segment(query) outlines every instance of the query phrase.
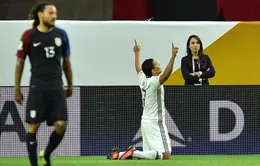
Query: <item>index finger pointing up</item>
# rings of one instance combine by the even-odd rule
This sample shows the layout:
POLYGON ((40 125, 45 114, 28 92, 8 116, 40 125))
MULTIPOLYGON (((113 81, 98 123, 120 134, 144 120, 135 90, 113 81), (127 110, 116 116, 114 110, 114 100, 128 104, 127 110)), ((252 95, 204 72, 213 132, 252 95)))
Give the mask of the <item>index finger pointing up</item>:
POLYGON ((134 38, 135 45, 137 45, 137 42, 134 38))

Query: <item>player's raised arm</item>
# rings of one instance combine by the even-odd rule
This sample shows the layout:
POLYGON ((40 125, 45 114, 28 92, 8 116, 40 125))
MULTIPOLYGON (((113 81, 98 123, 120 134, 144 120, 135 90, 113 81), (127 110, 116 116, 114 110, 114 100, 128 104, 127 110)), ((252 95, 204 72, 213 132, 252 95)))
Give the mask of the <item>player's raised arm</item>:
POLYGON ((172 72, 175 58, 178 52, 178 49, 180 48, 175 47, 173 43, 172 44, 172 55, 168 64, 164 71, 160 76, 159 79, 159 83, 162 84, 169 78, 172 72))
POLYGON ((135 68, 137 73, 138 73, 142 70, 141 66, 140 57, 140 52, 141 48, 139 44, 138 44, 136 40, 134 40, 135 44, 133 49, 135 54, 135 68))

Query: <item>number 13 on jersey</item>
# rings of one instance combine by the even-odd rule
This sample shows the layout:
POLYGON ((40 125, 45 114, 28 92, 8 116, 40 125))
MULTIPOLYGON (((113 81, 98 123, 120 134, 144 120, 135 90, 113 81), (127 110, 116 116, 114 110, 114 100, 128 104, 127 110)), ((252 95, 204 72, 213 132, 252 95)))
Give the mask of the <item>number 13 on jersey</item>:
POLYGON ((55 49, 54 51, 55 47, 53 46, 49 46, 44 48, 46 55, 47 58, 53 58, 55 55, 55 49))

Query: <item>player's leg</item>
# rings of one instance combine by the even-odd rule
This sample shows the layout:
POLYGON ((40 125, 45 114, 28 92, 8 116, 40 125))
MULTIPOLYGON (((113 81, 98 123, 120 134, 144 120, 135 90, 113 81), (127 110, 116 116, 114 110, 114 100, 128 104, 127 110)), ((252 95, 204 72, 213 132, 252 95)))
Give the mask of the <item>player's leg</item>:
POLYGON ((162 153, 161 153, 158 151, 151 149, 151 147, 149 139, 150 139, 149 136, 150 132, 152 132, 152 128, 153 129, 150 122, 148 121, 142 120, 141 125, 142 134, 143 142, 144 147, 143 148, 144 151, 141 151, 135 150, 134 146, 130 146, 128 150, 123 155, 120 151, 120 160, 122 160, 133 157, 134 158, 145 159, 149 160, 153 160, 162 159, 162 153))
POLYGON ((119 160, 134 159, 134 158, 139 159, 154 160, 158 160, 162 159, 162 153, 159 152, 155 150, 144 151, 140 151, 135 149, 134 145, 131 145, 128 149, 127 151, 122 153, 121 151, 119 154, 119 160))
POLYGON ((142 130, 146 131, 145 132, 146 137, 148 141, 149 146, 151 150, 147 151, 136 151, 132 150, 133 154, 133 158, 134 157, 146 159, 163 159, 165 160, 170 159, 171 153, 171 148, 170 141, 168 133, 168 131, 165 124, 161 122, 145 121, 143 119, 142 124, 142 130))
POLYGON ((147 138, 147 133, 146 135, 147 130, 146 127, 147 123, 146 125, 147 122, 143 121, 142 120, 141 125, 142 138, 143 144, 143 151, 150 151, 151 150, 148 139, 147 138))
POLYGON ((28 154, 31 165, 32 166, 38 166, 37 155, 37 143, 36 134, 40 125, 40 123, 30 123, 32 124, 28 124, 28 129, 26 142, 28 154))
MULTIPOLYGON (((146 126, 145 122, 141 122, 141 127, 142 137, 143 147, 143 151, 150 151, 150 149, 149 142, 148 142, 146 134, 147 130, 145 128, 145 124, 146 126)), ((119 154, 119 158, 122 159, 122 156, 127 153, 125 152, 120 152, 119 154)), ((131 151, 131 148, 135 150, 132 152, 138 153, 134 148, 135 147, 130 146, 128 150, 129 152, 129 150, 131 151)), ((149 158, 149 156, 148 157, 144 157, 144 156, 141 158, 149 158)), ((130 154, 127 154, 131 156, 132 155, 130 151, 130 154)), ((149 154, 149 152, 147 153, 149 154)), ((125 158, 124 156, 123 158, 125 158)))
POLYGON ((43 94, 43 92, 32 88, 33 89, 30 89, 28 98, 27 102, 26 111, 26 121, 28 124, 28 128, 27 139, 26 141, 28 153, 31 165, 32 166, 36 166, 38 165, 37 160, 37 143, 36 134, 40 126, 40 122, 43 121, 44 113, 43 94))
POLYGON ((148 135, 149 141, 149 142, 151 149, 155 150, 162 153, 163 155, 162 159, 166 160, 170 159, 171 155, 171 144, 167 128, 164 122, 160 122, 156 123, 158 124, 154 123, 150 125, 151 129, 151 132, 149 132, 149 137, 148 135))
POLYGON ((55 129, 52 133, 49 139, 49 142, 44 152, 41 152, 41 157, 44 165, 48 166, 49 164, 50 166, 50 158, 51 154, 58 146, 62 140, 66 131, 67 125, 67 121, 68 117, 67 112, 67 104, 65 94, 63 89, 58 89, 60 90, 50 91, 50 92, 48 96, 49 100, 49 106, 50 115, 48 118, 48 125, 54 125, 55 129))

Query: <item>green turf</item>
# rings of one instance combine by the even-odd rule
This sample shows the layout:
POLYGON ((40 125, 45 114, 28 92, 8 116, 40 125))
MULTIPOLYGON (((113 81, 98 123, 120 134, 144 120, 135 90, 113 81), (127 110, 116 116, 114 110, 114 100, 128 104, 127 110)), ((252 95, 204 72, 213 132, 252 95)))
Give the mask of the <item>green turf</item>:
MULTIPOLYGON (((260 155, 197 155, 199 156, 193 155, 177 156, 172 156, 170 160, 166 161, 160 160, 133 160, 111 161, 105 160, 105 156, 85 157, 52 157, 53 166, 120 166, 118 165, 127 166, 184 166, 260 166, 260 155)), ((0 166, 29 166, 28 158, 20 157, 12 158, 10 157, 0 157, 0 166)), ((38 165, 41 166, 41 164, 38 165)))

